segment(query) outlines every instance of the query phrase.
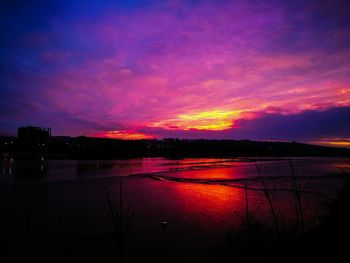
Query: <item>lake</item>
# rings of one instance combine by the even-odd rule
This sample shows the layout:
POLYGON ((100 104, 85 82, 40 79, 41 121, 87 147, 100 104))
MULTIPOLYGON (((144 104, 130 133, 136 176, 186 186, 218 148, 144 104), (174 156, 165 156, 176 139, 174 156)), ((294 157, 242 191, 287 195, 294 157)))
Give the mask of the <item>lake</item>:
POLYGON ((306 227, 311 227, 326 210, 327 206, 337 195, 347 177, 350 167, 350 159, 343 158, 297 158, 293 159, 252 157, 229 159, 176 159, 150 158, 123 160, 58 160, 18 161, 10 159, 2 159, 0 171, 1 225, 2 238, 6 245, 6 250, 18 260, 37 259, 48 260, 52 262, 71 261, 87 259, 101 260, 117 256, 115 250, 116 245, 112 234, 114 229, 106 194, 106 189, 114 206, 120 207, 120 189, 122 189, 122 204, 125 210, 129 207, 133 215, 126 243, 126 262, 136 262, 142 259, 164 260, 168 262, 189 261, 197 261, 205 259, 218 238, 232 228, 239 228, 246 211, 246 197, 248 197, 249 210, 253 211, 257 220, 268 224, 272 222, 271 212, 263 192, 264 188, 275 189, 271 197, 275 209, 284 222, 293 222, 297 220, 293 192, 293 182, 290 176, 295 175, 297 185, 303 192, 301 196, 306 227))

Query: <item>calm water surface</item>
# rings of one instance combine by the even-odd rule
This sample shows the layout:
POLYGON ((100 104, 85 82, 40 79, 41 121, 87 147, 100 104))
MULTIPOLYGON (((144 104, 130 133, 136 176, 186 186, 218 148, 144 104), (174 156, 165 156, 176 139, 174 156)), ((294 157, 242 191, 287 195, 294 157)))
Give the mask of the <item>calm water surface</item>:
MULTIPOLYGON (((115 205, 119 204, 120 181, 122 182, 123 204, 129 206, 135 214, 128 239, 129 256, 155 254, 160 250, 171 253, 176 249, 194 258, 199 257, 204 248, 208 248, 213 239, 231 228, 238 227, 245 212, 245 187, 248 187, 249 207, 256 212, 259 220, 270 223, 271 216, 261 189, 262 182, 257 171, 258 166, 265 184, 271 188, 277 189, 274 196, 274 204, 279 215, 288 222, 295 220, 293 197, 290 191, 291 185, 291 168, 288 160, 263 158, 228 159, 184 159, 178 160, 150 158, 142 159, 102 161, 58 160, 28 161, 2 160, 0 172, 1 206, 5 213, 1 220, 5 229, 12 229, 8 234, 13 245, 24 246, 28 236, 28 221, 30 221, 30 232, 34 232, 44 244, 63 238, 84 240, 92 246, 96 245, 96 237, 107 236, 113 228, 105 193, 106 187, 115 205), (168 228, 162 231, 160 223, 164 221, 168 222, 168 228)), ((346 177, 342 175, 349 171, 350 160, 338 158, 301 158, 293 160, 293 168, 299 184, 305 191, 302 195, 306 218, 311 220, 320 211, 335 197, 346 177)))

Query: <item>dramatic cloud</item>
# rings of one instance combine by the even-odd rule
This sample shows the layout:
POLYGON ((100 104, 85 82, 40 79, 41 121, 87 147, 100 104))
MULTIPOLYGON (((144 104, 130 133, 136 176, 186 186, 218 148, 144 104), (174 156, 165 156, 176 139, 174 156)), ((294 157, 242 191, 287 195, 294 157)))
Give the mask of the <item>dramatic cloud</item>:
POLYGON ((240 120, 237 124, 237 129, 233 129, 229 132, 235 137, 244 138, 245 135, 254 139, 265 139, 294 140, 308 141, 316 138, 320 139, 328 137, 340 137, 350 134, 350 123, 348 117, 350 114, 350 107, 344 107, 340 108, 334 108, 322 111, 313 111, 309 110, 298 114, 285 115, 276 113, 272 114, 267 114, 265 113, 255 119, 249 120, 240 120))
POLYGON ((237 120, 232 128, 220 131, 213 131, 193 129, 183 131, 155 128, 148 128, 143 130, 143 132, 156 134, 160 137, 178 137, 194 139, 203 139, 208 138, 213 139, 217 138, 224 139, 237 139, 239 140, 249 138, 255 140, 273 140, 311 142, 319 144, 327 144, 349 146, 350 136, 350 124, 349 120, 350 112, 350 107, 342 107, 338 108, 333 108, 322 111, 308 110, 301 113, 284 115, 283 113, 267 113, 263 112, 253 113, 254 118, 237 120))
POLYGON ((200 137, 205 134, 211 138, 281 139, 296 140, 318 140, 320 136, 346 137, 346 131, 332 117, 322 128, 322 134, 316 129, 307 129, 308 125, 297 130, 288 126, 293 120, 311 113, 327 117, 328 112, 350 106, 350 5, 345 1, 213 1, 168 1, 32 1, 12 1, 1 6, 1 19, 0 32, 3 40, 0 44, 0 132, 5 133, 15 133, 16 126, 27 125, 51 126, 54 134, 102 136, 124 138, 146 138, 167 136, 176 137, 200 137), (242 133, 243 126, 250 132, 242 133))

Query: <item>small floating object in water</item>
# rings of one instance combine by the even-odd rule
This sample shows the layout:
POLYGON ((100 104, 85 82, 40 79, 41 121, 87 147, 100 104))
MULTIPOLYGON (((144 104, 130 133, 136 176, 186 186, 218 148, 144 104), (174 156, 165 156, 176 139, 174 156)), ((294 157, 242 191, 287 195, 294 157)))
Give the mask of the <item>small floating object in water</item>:
POLYGON ((167 229, 168 223, 167 221, 163 221, 162 223, 161 221, 161 229, 163 230, 167 229))

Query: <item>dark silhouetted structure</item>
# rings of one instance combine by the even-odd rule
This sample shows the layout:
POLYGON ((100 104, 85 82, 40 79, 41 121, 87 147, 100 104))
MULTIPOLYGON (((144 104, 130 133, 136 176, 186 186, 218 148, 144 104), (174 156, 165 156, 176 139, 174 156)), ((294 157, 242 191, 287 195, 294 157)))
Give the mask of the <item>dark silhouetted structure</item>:
POLYGON ((28 127, 22 127, 18 128, 18 142, 22 144, 28 144, 35 145, 47 143, 48 140, 51 136, 51 128, 45 128, 30 126, 26 126, 28 127))

